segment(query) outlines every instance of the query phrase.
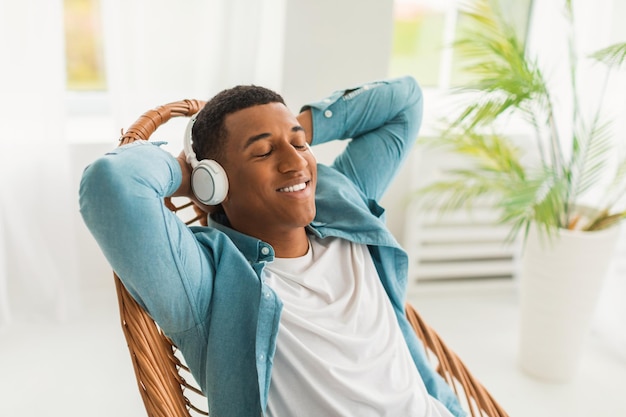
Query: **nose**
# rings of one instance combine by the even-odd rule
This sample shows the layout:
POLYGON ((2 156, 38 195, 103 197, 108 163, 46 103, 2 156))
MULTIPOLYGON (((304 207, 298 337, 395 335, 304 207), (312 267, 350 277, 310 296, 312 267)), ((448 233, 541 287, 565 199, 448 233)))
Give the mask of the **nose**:
POLYGON ((289 144, 284 146, 281 152, 278 167, 279 172, 284 173, 302 170, 308 166, 308 162, 304 155, 304 151, 296 149, 291 145, 289 144))

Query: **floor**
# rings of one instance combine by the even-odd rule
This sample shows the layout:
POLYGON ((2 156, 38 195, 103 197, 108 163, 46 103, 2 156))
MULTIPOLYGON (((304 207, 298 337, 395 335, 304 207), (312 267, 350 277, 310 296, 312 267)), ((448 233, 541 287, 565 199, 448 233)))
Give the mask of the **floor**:
MULTIPOLYGON (((579 372, 573 381, 563 384, 541 382, 525 375, 516 364, 516 325, 518 317, 516 287, 510 282, 487 282, 489 283, 419 285, 409 296, 423 316, 458 353, 475 376, 479 378, 512 417, 553 417, 626 416, 626 358, 612 351, 595 337, 588 342, 579 372)), ((117 319, 117 306, 112 287, 87 292, 84 315, 71 323, 57 324, 30 322, 0 331, 0 417, 62 416, 119 417, 145 415, 135 382, 125 343, 117 319)))
POLYGON ((626 352, 617 352, 592 333, 587 341, 579 370, 574 379, 567 383, 543 382, 527 375, 522 371, 517 359, 518 336, 517 331, 518 320, 517 289, 513 283, 496 281, 451 285, 421 285, 410 297, 424 318, 456 352, 463 360, 474 376, 478 378, 512 417, 563 417, 626 416, 626 352))

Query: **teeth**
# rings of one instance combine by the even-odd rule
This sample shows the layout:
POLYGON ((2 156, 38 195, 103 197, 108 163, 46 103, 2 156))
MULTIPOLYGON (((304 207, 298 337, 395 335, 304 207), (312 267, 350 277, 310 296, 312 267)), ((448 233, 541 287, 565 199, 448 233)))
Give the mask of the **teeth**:
POLYGON ((294 192, 302 190, 306 188, 306 184, 304 183, 302 183, 297 185, 286 187, 278 190, 281 192, 294 192))

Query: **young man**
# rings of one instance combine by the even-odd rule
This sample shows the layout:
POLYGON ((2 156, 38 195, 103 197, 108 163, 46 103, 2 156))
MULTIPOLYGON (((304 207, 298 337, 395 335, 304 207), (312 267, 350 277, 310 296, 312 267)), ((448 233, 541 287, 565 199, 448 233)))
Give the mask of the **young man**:
POLYGON ((126 287, 179 347, 208 400, 211 416, 399 416, 444 417, 465 415, 451 390, 428 364, 421 345, 404 315, 407 257, 384 225, 383 210, 375 201, 379 200, 416 139, 421 121, 422 95, 416 81, 409 77, 377 82, 338 92, 321 101, 304 107, 296 117, 288 110, 279 94, 260 87, 239 86, 216 95, 199 113, 191 131, 197 160, 214 159, 223 167, 229 188, 222 201, 204 209, 212 213, 208 227, 187 227, 161 203, 164 196, 185 195, 197 200, 190 186, 190 151, 178 158, 142 140, 116 149, 87 167, 81 183, 80 200, 82 217, 126 287), (330 166, 318 165, 308 145, 350 138, 349 144, 330 166))

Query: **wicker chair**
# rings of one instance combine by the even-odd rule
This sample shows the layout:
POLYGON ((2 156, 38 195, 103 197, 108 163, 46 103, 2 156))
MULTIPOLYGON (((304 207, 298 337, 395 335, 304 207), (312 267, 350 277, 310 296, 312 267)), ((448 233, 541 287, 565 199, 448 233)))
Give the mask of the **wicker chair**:
MULTIPOLYGON (((198 388, 176 347, 161 331, 157 325, 129 294, 122 284, 118 277, 114 275, 119 304, 121 324, 129 349, 138 385, 147 413, 149 417, 186 417, 208 415, 206 399, 198 388)), ((426 324, 412 306, 407 304, 406 314, 417 335, 423 342, 430 360, 445 380, 454 390, 464 407, 472 417, 507 417, 508 415, 492 397, 486 389, 472 376, 464 364, 453 351, 448 348, 436 332, 426 324)), ((148 140, 157 128, 174 117, 190 117, 201 109, 205 102, 195 100, 183 100, 158 107, 143 114, 120 138, 120 145, 139 140, 148 140)), ((192 202, 184 202, 178 205, 170 199, 165 199, 164 204, 170 209, 175 212, 189 224, 194 223, 206 224, 206 216, 195 210, 192 202)))

